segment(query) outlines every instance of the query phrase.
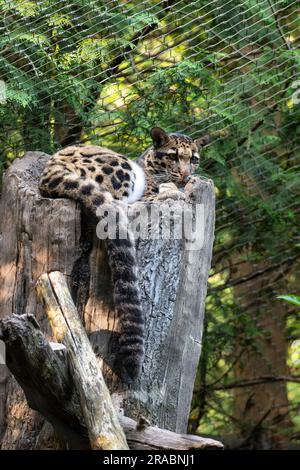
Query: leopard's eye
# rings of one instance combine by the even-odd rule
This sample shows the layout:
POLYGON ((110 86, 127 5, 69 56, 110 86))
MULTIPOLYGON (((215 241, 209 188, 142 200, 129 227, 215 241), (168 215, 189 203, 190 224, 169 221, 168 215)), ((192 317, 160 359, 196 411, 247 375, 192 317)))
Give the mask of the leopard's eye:
POLYGON ((167 153, 169 158, 176 159, 178 156, 178 150, 175 148, 171 148, 167 153))

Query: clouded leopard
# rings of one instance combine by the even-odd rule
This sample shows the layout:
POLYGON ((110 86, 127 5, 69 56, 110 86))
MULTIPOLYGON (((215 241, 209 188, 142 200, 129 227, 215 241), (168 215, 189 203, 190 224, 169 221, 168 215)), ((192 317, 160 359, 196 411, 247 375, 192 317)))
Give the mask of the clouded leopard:
POLYGON ((98 208, 111 210, 115 208, 119 214, 119 225, 123 224, 128 239, 107 239, 107 249, 112 278, 114 303, 120 326, 120 348, 122 360, 122 379, 129 382, 139 377, 144 355, 144 314, 141 306, 138 283, 134 241, 132 235, 128 229, 127 218, 118 201, 133 203, 139 199, 152 201, 170 198, 175 199, 184 197, 184 193, 178 190, 185 185, 199 161, 199 149, 210 141, 209 135, 195 141, 184 135, 177 133, 168 134, 157 126, 151 130, 153 145, 134 161, 105 147, 76 145, 65 148, 53 155, 47 164, 40 181, 40 190, 43 196, 69 198, 79 202, 84 210, 92 212, 95 216, 98 208))

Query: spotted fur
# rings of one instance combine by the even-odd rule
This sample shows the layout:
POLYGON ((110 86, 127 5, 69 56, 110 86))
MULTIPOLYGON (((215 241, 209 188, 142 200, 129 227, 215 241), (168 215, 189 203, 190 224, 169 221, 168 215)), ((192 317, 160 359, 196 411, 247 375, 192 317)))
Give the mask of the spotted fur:
POLYGON ((169 182, 176 184, 174 194, 186 183, 199 159, 197 143, 188 137, 180 134, 168 134, 159 128, 152 128, 151 133, 153 145, 135 162, 118 153, 103 147, 75 145, 59 151, 49 160, 40 181, 40 190, 43 195, 49 197, 66 197, 79 202, 84 209, 96 215, 97 209, 101 206, 102 212, 116 210, 119 215, 119 228, 128 235, 126 239, 107 239, 107 248, 114 289, 114 302, 120 325, 120 348, 122 360, 121 370, 123 379, 129 382, 137 378, 140 374, 144 353, 144 315, 141 305, 138 283, 134 239, 128 228, 128 221, 119 201, 132 203, 141 198, 152 200, 159 196, 160 188, 169 182))
POLYGON ((185 135, 177 133, 168 134, 158 126, 151 130, 151 135, 153 142, 153 146, 148 149, 139 157, 138 162, 144 169, 147 183, 147 187, 144 198, 155 200, 161 186, 167 183, 172 183, 179 189, 183 188, 191 176, 195 172, 200 160, 199 151, 212 140, 208 134, 199 139, 194 140, 185 135))

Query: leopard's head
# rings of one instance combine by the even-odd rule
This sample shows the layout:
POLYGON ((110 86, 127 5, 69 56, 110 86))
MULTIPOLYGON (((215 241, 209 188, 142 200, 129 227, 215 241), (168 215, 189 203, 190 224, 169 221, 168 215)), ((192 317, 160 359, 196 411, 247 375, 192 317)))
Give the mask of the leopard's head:
POLYGON ((208 137, 194 140, 188 136, 178 133, 167 133, 159 127, 155 127, 151 129, 151 136, 153 145, 149 152, 145 163, 159 184, 160 183, 172 181, 178 186, 184 186, 190 177, 195 171, 199 163, 200 158, 199 153, 201 147, 208 143, 208 137))

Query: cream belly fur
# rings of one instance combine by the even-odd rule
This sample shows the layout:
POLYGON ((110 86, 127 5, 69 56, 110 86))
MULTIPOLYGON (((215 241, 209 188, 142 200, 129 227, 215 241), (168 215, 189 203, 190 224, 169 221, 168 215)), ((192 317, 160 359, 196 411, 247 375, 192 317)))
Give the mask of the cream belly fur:
POLYGON ((134 188, 132 193, 130 194, 128 198, 123 199, 129 203, 133 203, 137 201, 142 198, 146 189, 146 180, 145 176, 144 171, 138 164, 133 161, 129 161, 132 168, 134 175, 132 175, 131 180, 134 184, 134 188))

